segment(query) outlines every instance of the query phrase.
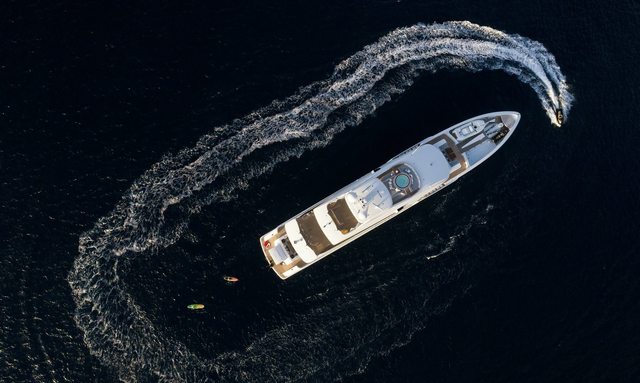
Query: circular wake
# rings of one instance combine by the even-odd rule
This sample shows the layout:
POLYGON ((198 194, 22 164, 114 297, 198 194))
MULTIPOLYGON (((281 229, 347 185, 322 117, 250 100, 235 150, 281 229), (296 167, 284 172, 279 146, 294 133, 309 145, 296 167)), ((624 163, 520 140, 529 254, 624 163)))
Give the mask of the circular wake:
MULTIPOLYGON (((418 25, 395 30, 337 65, 331 77, 303 88, 291 97, 268 106, 202 137, 194 147, 163 158, 137 180, 110 214, 98 220, 94 227, 79 238, 79 254, 69 275, 69 281, 77 308, 74 319, 84 335, 84 341, 90 352, 104 364, 115 368, 121 380, 136 381, 150 377, 162 381, 193 381, 222 380, 237 381, 293 380, 326 375, 327 379, 337 378, 329 372, 332 362, 353 370, 363 369, 374 353, 375 336, 385 337, 383 328, 369 338, 351 340, 338 359, 314 359, 299 355, 295 358, 274 360, 274 347, 286 351, 304 349, 310 354, 329 353, 328 345, 336 342, 330 334, 315 331, 312 327, 295 329, 295 337, 287 336, 290 324, 258 335, 247 348, 236 353, 223 353, 207 359, 197 356, 181 343, 165 335, 154 325, 131 297, 121 276, 127 272, 125 260, 144 252, 154 252, 174 244, 185 230, 190 216, 208 204, 232 199, 237 189, 248 186, 230 181, 226 176, 240 170, 248 182, 272 169, 275 165, 310 149, 327 145, 335 134, 349 126, 356 125, 396 94, 402 93, 421 72, 456 69, 469 71, 500 70, 515 76, 534 90, 551 121, 555 124, 558 110, 568 118, 572 100, 564 78, 553 56, 538 42, 467 22, 448 22, 440 24, 418 25), (255 158, 254 154, 271 145, 286 142, 274 155, 255 158), (165 212, 170 208, 178 212, 178 218, 167 219, 165 212)), ((321 323, 323 314, 319 311, 310 313, 304 318, 292 318, 293 323, 321 323)), ((332 324, 346 328, 358 326, 357 317, 332 324)), ((384 321, 385 326, 401 326, 401 317, 384 321)), ((401 339, 386 340, 391 348, 403 343, 401 339)), ((341 304, 338 297, 334 304, 341 304)))

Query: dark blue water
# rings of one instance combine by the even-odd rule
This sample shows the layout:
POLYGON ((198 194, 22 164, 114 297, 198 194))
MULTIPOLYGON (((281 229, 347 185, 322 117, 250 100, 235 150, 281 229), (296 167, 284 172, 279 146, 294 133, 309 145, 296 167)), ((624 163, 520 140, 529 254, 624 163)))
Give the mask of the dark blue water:
POLYGON ((631 1, 609 6, 601 2, 549 2, 526 5, 495 2, 307 2, 282 5, 257 2, 136 6, 87 1, 80 5, 46 2, 3 5, 0 79, 0 382, 212 381, 407 382, 638 381, 640 374, 639 202, 638 115, 640 5, 631 1), (532 88, 501 71, 470 73, 461 69, 424 74, 361 122, 335 135, 327 146, 306 151, 253 178, 246 176, 292 145, 291 141, 276 143, 244 160, 231 174, 196 193, 192 200, 166 210, 167 227, 186 218, 188 225, 173 245, 105 262, 111 279, 90 281, 112 306, 86 311, 88 323, 97 324, 89 333, 79 327, 70 273, 79 254, 79 237, 112 211, 141 175, 168 154, 193 146, 206 133, 220 141, 237 133, 233 125, 215 129, 331 75, 336 64, 398 27, 451 20, 467 20, 540 41, 555 57, 576 99, 567 124, 554 129, 532 88), (292 279, 282 282, 267 268, 257 242, 258 236, 418 141, 470 116, 496 110, 518 110, 523 117, 516 133, 497 155, 453 186, 292 279), (230 190, 223 202, 203 203, 216 190, 230 190), (197 315, 184 309, 190 302, 206 303, 206 311, 197 315), (223 274, 237 275, 242 281, 231 287, 220 281, 223 274), (128 300, 107 287, 120 285, 128 300))

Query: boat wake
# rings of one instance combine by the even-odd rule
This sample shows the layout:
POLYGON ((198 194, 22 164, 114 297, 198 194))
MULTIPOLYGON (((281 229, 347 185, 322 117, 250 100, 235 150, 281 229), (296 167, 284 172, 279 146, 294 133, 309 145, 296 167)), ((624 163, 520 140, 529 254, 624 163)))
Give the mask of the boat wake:
MULTIPOLYGON (((127 271, 128 260, 142 253, 154 253, 175 243, 186 230, 189 217, 210 204, 233 199, 238 189, 248 187, 227 176, 241 170, 247 182, 270 171, 277 164, 311 149, 327 145, 335 134, 350 126, 358 124, 393 96, 406 90, 421 72, 434 72, 442 69, 471 71, 500 70, 515 76, 534 90, 551 122, 555 124, 558 110, 567 120, 572 101, 565 79, 553 57, 539 42, 468 22, 446 22, 428 25, 421 24, 395 30, 338 64, 330 77, 300 89, 295 95, 272 104, 203 136, 194 147, 164 157, 136 180, 111 213, 102 218, 79 238, 79 252, 68 278, 77 307, 74 318, 89 351, 103 363, 115 369, 123 381, 139 381, 149 377, 161 381, 205 381, 209 380, 278 381, 321 377, 334 380, 342 374, 326 366, 339 365, 352 373, 362 370, 371 358, 404 343, 416 329, 402 324, 402 314, 393 320, 384 319, 385 326, 400 326, 407 329, 403 339, 388 339, 384 351, 373 346, 377 337, 387 336, 383 327, 344 346, 343 352, 337 351, 332 335, 317 328, 293 329, 293 323, 331 323, 327 318, 312 318, 321 312, 308 313, 309 318, 290 318, 293 322, 259 335, 243 350, 222 353, 208 359, 201 357, 157 328, 131 296, 122 277, 127 271), (259 156, 268 148, 278 145, 277 154, 259 156), (305 348, 313 358, 291 351, 305 348), (168 209, 177 212, 169 219, 166 213, 168 209), (291 355, 275 362, 276 355, 291 355)), ((360 323, 356 317, 340 321, 334 318, 332 326, 357 327, 360 323)), ((448 304, 441 302, 441 310, 448 304)))

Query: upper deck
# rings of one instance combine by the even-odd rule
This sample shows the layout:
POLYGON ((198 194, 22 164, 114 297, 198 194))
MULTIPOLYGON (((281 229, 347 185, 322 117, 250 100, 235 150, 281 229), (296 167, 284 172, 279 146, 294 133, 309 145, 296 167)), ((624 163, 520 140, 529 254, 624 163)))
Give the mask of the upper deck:
POLYGON ((306 262, 313 260, 314 256, 323 253, 354 235, 358 232, 357 228, 361 226, 365 227, 383 217, 397 205, 413 196, 421 190, 437 187, 449 176, 451 167, 446 157, 437 147, 425 143, 415 147, 395 159, 395 163, 378 175, 367 179, 349 189, 346 193, 335 196, 320 204, 284 225, 293 246, 306 262))

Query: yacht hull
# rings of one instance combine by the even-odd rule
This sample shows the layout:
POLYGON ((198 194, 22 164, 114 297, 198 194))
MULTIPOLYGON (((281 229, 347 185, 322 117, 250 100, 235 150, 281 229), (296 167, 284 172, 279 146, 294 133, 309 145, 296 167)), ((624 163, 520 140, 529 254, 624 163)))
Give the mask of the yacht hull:
POLYGON ((451 184, 483 162, 498 150, 509 139, 520 119, 520 114, 516 112, 495 112, 474 117, 459 123, 421 141, 393 158, 386 163, 291 218, 264 235, 260 237, 260 246, 269 265, 280 278, 286 279, 333 253, 451 184))

